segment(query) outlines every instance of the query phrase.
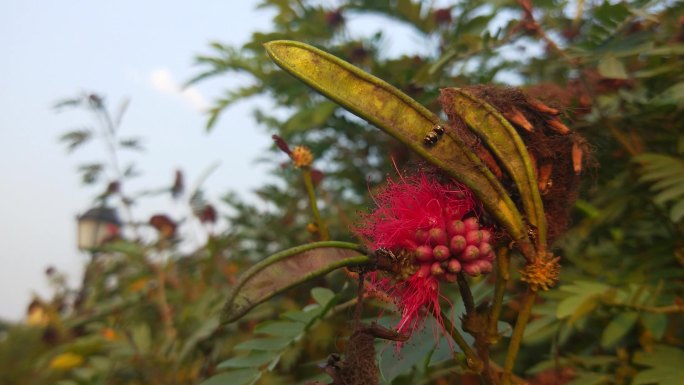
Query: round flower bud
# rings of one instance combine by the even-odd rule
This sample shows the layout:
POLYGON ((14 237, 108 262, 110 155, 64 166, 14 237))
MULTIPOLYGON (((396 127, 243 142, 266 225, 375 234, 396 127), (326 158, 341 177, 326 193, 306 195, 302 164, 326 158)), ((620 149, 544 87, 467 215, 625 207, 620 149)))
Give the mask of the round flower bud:
POLYGON ((450 259, 447 266, 447 270, 452 273, 457 273, 461 271, 462 267, 461 263, 458 260, 454 259, 450 259))
POLYGON ((415 251, 415 259, 421 262, 431 262, 433 258, 433 250, 432 248, 428 246, 422 245, 423 246, 418 246, 415 251))
POLYGON ((464 261, 472 261, 478 259, 480 256, 479 250, 477 246, 472 245, 468 245, 465 249, 461 255, 461 260, 464 261))
POLYGON ((415 239, 418 244, 425 244, 427 241, 429 237, 429 233, 427 230, 423 229, 417 229, 415 233, 415 239))
POLYGON ((446 273, 444 276, 444 280, 448 282, 453 283, 457 281, 457 275, 455 274, 450 273, 446 273))
POLYGON ((490 242, 492 237, 492 235, 490 231, 486 230, 481 230, 482 234, 482 242, 490 242))
POLYGON ((479 250, 481 258, 483 258, 487 255, 491 253, 492 254, 494 253, 492 248, 491 245, 491 244, 484 242, 479 245, 479 250))
POLYGON ((479 276, 481 273, 481 269, 480 265, 476 262, 472 262, 463 266, 463 271, 467 274, 471 276, 479 276))
POLYGON ((471 217, 469 218, 468 218, 463 221, 466 232, 475 230, 479 230, 479 223, 477 218, 475 217, 471 217))
POLYGON ((440 264, 439 262, 434 262, 431 266, 430 271, 433 276, 439 276, 443 274, 444 274, 444 270, 440 264))
POLYGON ((447 224, 447 231, 450 236, 459 235, 464 235, 465 233, 465 227, 464 223, 460 220, 452 220, 454 221, 449 221, 447 224))
POLYGON ((429 229, 429 239, 430 243, 434 246, 439 245, 443 245, 447 243, 447 235, 443 228, 436 228, 429 229))
POLYGON ((456 255, 464 251, 467 245, 466 240, 463 236, 459 235, 454 235, 451 239, 449 244, 451 252, 455 255, 456 255))
POLYGON ((492 262, 495 260, 496 256, 496 255, 493 250, 492 251, 486 254, 481 254, 480 259, 490 262, 492 262))
POLYGON ((443 261, 447 260, 450 256, 449 248, 443 245, 438 245, 437 247, 436 245, 432 251, 435 260, 439 261, 443 261))
POLYGON ((480 245, 483 239, 483 236, 482 231, 478 230, 473 230, 466 233, 465 238, 468 245, 480 245))
POLYGON ((492 263, 481 259, 477 261, 476 262, 479 267, 480 271, 481 274, 485 274, 490 273, 493 269, 492 263))

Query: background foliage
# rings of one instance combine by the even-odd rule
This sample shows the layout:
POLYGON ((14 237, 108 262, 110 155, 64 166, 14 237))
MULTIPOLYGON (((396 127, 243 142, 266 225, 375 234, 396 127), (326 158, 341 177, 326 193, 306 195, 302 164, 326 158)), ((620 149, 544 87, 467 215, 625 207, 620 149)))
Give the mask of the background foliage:
MULTIPOLYGON (((466 1, 438 9, 419 1, 343 0, 334 9, 322 1, 266 0, 259 6, 277 10, 271 31, 253 34, 252 40, 239 48, 212 41, 205 54, 196 58, 200 73, 189 82, 208 81, 237 72, 251 76, 251 85, 227 91, 212 107, 206 129, 219 129, 221 112, 234 102, 258 95, 267 95, 273 105, 253 112, 258 123, 291 144, 303 144, 312 149, 320 208, 334 239, 353 240, 348 229, 359 211, 370 206, 369 190, 412 161, 412 155, 399 143, 316 94, 271 63, 260 45, 279 38, 311 43, 382 78, 438 113, 437 89, 492 82, 520 84, 530 92, 563 108, 564 121, 588 140, 598 167, 585 171, 583 191, 573 210, 574 223, 555 245, 563 265, 560 284, 542 297, 526 334, 516 373, 539 384, 681 384, 684 358, 684 123, 684 5, 674 2, 642 1, 608 2, 524 1, 466 1), (354 28, 374 23, 371 34, 359 35, 354 28), (409 34, 412 45, 396 39, 394 30, 409 34), (402 47, 400 55, 388 51, 389 42, 402 47)), ((140 218, 128 218, 129 236, 100 249, 87 268, 93 272, 80 288, 67 288, 57 271, 48 272, 56 290, 53 298, 33 301, 26 324, 0 326, 0 383, 121 384, 250 384, 302 383, 313 377, 326 378, 317 366, 331 353, 343 350, 355 291, 341 271, 261 306, 238 323, 217 329, 220 306, 238 273, 270 253, 316 239, 306 228, 311 219, 301 173, 286 164, 283 153, 264 156, 273 166, 274 181, 256 191, 262 202, 253 204, 226 193, 225 229, 218 231, 200 191, 179 194, 177 181, 156 192, 188 201, 193 217, 172 220, 173 230, 150 221, 150 231, 140 218), (184 234, 175 223, 203 222, 207 243, 192 253, 181 252, 184 234)), ((412 347, 398 357, 385 344, 379 349, 384 382, 397 384, 471 382, 429 332, 414 338, 412 347)), ((103 199, 118 198, 123 206, 146 195, 124 194, 125 170, 103 181, 103 199)), ((83 132, 64 135, 70 148, 85 143, 90 134, 83 132)), ((71 103, 102 112, 108 107, 85 97, 71 103)), ((512 323, 519 303, 512 295, 503 318, 512 323)), ((84 164, 84 181, 93 182, 94 168, 84 164)), ((490 290, 484 282, 476 288, 481 297, 490 290)), ((375 320, 378 309, 373 307, 366 316, 375 320)))

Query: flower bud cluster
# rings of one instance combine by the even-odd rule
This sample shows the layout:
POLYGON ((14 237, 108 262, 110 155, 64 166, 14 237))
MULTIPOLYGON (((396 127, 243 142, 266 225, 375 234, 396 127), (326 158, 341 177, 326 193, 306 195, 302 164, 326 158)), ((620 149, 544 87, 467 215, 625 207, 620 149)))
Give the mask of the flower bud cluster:
POLYGON ((427 229, 418 229, 415 233, 415 241, 418 245, 414 252, 414 264, 419 266, 417 274, 424 276, 433 276, 448 282, 455 282, 457 278, 456 274, 462 271, 467 275, 474 276, 491 272, 493 267, 492 265, 495 255, 490 242, 492 237, 490 231, 482 229, 476 217, 471 217, 462 219, 452 219, 446 222, 446 227, 434 227, 427 229))

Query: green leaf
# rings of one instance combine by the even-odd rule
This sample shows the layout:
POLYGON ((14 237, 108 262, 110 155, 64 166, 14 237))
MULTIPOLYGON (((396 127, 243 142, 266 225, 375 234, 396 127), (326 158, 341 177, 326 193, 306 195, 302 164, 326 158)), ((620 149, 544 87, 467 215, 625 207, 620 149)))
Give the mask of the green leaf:
POLYGON ((670 217, 673 222, 678 222, 684 215, 684 159, 664 154, 650 153, 645 153, 633 158, 633 161, 639 164, 640 181, 646 183, 652 183, 651 188, 655 193, 652 199, 656 204, 672 204, 670 211, 670 217))
POLYGON ((132 333, 132 338, 135 345, 138 350, 144 353, 148 351, 151 347, 152 342, 150 330, 147 324, 141 324, 133 328, 132 333))
POLYGON ((560 319, 570 317, 567 323, 571 324, 590 312, 598 305, 598 297, 606 293, 610 288, 610 286, 598 283, 581 281, 570 285, 566 285, 559 288, 562 291, 574 294, 562 300, 559 304, 556 311, 556 317, 560 319))
POLYGON ((645 313, 641 315, 641 320, 644 326, 652 335, 656 340, 660 340, 664 335, 667 328, 668 318, 667 320, 667 315, 659 313, 645 313))
POLYGON ((606 349, 611 348, 625 336, 634 326, 639 318, 639 314, 636 312, 625 312, 617 315, 606 327, 603 332, 601 340, 601 346, 606 349))
POLYGON ((328 241, 309 244, 289 249, 273 255, 254 265, 243 274, 224 305, 221 321, 222 324, 233 322, 241 317, 255 306, 284 291, 298 284, 326 274, 338 268, 363 264, 369 262, 369 257, 362 254, 363 250, 359 245, 345 242, 328 241))
POLYGON ((259 324, 255 327, 254 331, 257 333, 268 334, 274 336, 280 337, 293 338, 302 333, 304 330, 305 325, 300 323, 285 321, 268 321, 259 324))
POLYGON ((245 369, 235 370, 219 374, 208 379, 202 382, 200 385, 245 385, 253 383, 262 373, 256 369, 249 368, 251 369, 245 369))
POLYGON ((67 143, 67 148, 69 152, 73 152, 77 148, 88 141, 92 136, 92 132, 86 128, 82 130, 76 130, 66 133, 61 136, 59 140, 67 143))
POLYGON ((323 126, 328 119, 333 115, 338 106, 337 104, 328 101, 324 101, 312 107, 301 110, 291 116, 284 124, 282 128, 282 134, 286 137, 294 133, 308 130, 314 128, 323 126))
POLYGON ((608 78, 619 79, 627 79, 628 77, 626 70, 624 66, 615 56, 608 54, 602 58, 599 62, 598 66, 598 70, 601 76, 608 78))
POLYGON ((670 219, 674 222, 679 222, 683 217, 684 219, 684 199, 683 199, 678 202, 674 204, 670 212, 670 219))
POLYGON ((317 287, 311 290, 311 294, 313 298, 317 303, 323 307, 327 306, 335 297, 335 293, 330 289, 317 287))
POLYGON ((605 374, 589 372, 579 372, 575 378, 571 381, 565 384, 568 385, 596 385, 608 383, 610 382, 610 376, 605 374))
POLYGON ((277 352, 269 351, 258 351, 250 354, 246 356, 236 357, 231 358, 227 360, 223 361, 217 365, 217 369, 222 370, 220 369, 251 368, 255 368, 259 367, 268 363, 275 358, 278 354, 277 352))
POLYGON ((235 346, 235 349, 244 350, 281 350, 288 346, 292 341, 290 338, 260 338, 256 339, 248 340, 239 344, 235 346))
POLYGON ((634 377, 632 384, 635 385, 655 384, 666 385, 684 385, 684 351, 673 347, 661 345, 656 345, 651 352, 637 352, 634 356, 634 363, 651 368, 640 372, 634 377))
POLYGON ((265 43, 268 54, 276 64, 295 77, 358 116, 370 122, 405 144, 419 155, 470 188, 488 210, 508 231, 526 256, 533 258, 535 253, 534 248, 527 235, 527 228, 517 208, 501 184, 479 159, 457 135, 445 135, 432 146, 425 146, 424 138, 437 125, 444 125, 437 116, 408 96, 389 84, 330 54, 303 43, 283 40, 265 43))
POLYGON ((319 311, 315 311, 320 309, 320 306, 316 305, 316 309, 314 309, 307 311, 289 311, 281 315, 281 317, 290 320, 302 323, 307 324, 312 320, 319 315, 319 311))

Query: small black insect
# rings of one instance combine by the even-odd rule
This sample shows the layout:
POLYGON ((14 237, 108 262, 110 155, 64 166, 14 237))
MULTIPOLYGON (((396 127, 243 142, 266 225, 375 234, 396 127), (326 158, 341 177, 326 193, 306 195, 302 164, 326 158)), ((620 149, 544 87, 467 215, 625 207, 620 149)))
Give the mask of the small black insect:
POLYGON ((427 146, 431 146, 437 143, 437 142, 442 136, 445 132, 445 128, 441 125, 437 125, 432 128, 432 129, 424 138, 424 144, 427 146))
POLYGON ((439 135, 433 131, 430 131, 424 138, 423 140, 425 145, 430 146, 434 145, 439 139, 439 135))
POLYGON ((432 130, 434 132, 439 136, 441 136, 444 134, 445 130, 445 128, 444 127, 440 125, 436 125, 432 130))

